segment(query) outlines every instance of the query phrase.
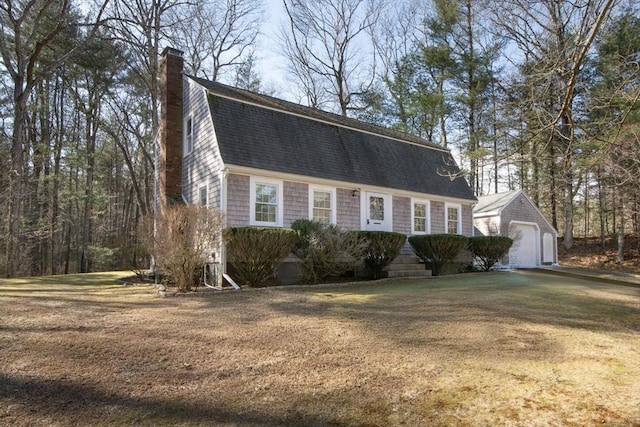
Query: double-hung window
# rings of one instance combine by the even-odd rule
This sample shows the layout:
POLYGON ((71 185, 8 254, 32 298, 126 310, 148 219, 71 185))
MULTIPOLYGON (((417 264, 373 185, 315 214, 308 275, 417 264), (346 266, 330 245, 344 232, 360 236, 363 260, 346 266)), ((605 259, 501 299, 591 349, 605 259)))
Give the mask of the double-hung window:
POLYGON ((282 226, 282 214, 283 204, 282 181, 257 177, 251 177, 250 181, 251 213, 250 221, 252 225, 275 226, 282 226))
POLYGON ((184 126, 184 138, 183 151, 185 155, 191 153, 193 150, 194 145, 193 126, 193 121, 192 117, 188 117, 185 121, 184 126))
POLYGON ((314 221, 326 224, 336 224, 336 194, 335 189, 322 187, 310 187, 309 196, 309 205, 310 207, 309 218, 314 221))
POLYGON ((429 223, 430 207, 429 202, 424 200, 418 200, 414 199, 412 202, 412 234, 430 234, 430 221, 429 223))
POLYGON ((461 206, 458 204, 451 204, 447 203, 445 206, 445 218, 446 232, 449 234, 462 234, 461 225, 461 206))
POLYGON ((199 200, 199 204, 206 206, 208 205, 208 188, 206 185, 199 188, 199 192, 198 194, 199 200))

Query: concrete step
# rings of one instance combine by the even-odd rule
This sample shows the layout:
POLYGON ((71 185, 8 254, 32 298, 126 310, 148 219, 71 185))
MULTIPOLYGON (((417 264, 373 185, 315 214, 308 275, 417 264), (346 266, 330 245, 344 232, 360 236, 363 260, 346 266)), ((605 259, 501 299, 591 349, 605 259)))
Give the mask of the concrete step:
POLYGON ((415 257, 415 253, 413 250, 412 246, 407 241, 403 247, 401 249, 400 253, 400 257, 408 256, 413 257, 415 257))
POLYGON ((388 277, 392 278, 397 277, 397 278, 404 277, 428 277, 432 276, 431 270, 427 270, 419 258, 412 253, 405 252, 396 258, 387 268, 388 277))
POLYGON ((421 263, 421 261, 418 257, 414 255, 406 256, 400 255, 391 263, 394 264, 416 264, 421 263))

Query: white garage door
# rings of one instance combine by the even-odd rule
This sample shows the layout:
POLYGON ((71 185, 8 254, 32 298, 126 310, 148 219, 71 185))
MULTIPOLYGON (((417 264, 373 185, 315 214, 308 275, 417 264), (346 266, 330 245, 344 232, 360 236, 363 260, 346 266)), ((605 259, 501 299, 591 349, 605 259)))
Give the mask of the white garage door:
POLYGON ((536 239, 537 231, 536 226, 524 224, 512 224, 511 231, 514 238, 514 242, 509 252, 509 259, 511 264, 523 268, 537 267, 537 248, 536 239))

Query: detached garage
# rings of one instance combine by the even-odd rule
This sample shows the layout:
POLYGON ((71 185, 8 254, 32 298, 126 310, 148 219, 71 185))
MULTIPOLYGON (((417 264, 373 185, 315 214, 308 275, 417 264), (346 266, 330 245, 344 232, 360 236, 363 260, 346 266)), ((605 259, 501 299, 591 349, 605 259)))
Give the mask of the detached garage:
POLYGON ((539 266, 557 264, 558 260, 557 241, 558 233, 542 214, 537 207, 526 195, 522 190, 508 192, 479 197, 473 213, 476 232, 485 235, 505 235, 514 239, 514 243, 503 263, 518 268, 534 268, 539 266))

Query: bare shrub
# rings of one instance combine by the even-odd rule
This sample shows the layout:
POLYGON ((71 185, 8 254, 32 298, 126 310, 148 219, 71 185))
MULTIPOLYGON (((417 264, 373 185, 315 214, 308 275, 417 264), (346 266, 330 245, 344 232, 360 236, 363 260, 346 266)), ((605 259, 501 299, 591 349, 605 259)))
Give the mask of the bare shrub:
POLYGON ((158 269, 173 282, 180 292, 190 291, 197 287, 199 278, 198 273, 205 263, 220 247, 222 230, 222 215, 217 209, 201 205, 177 205, 169 207, 160 215, 155 218, 155 232, 153 228, 153 217, 147 220, 145 244, 149 252, 154 258, 155 263, 158 269))

